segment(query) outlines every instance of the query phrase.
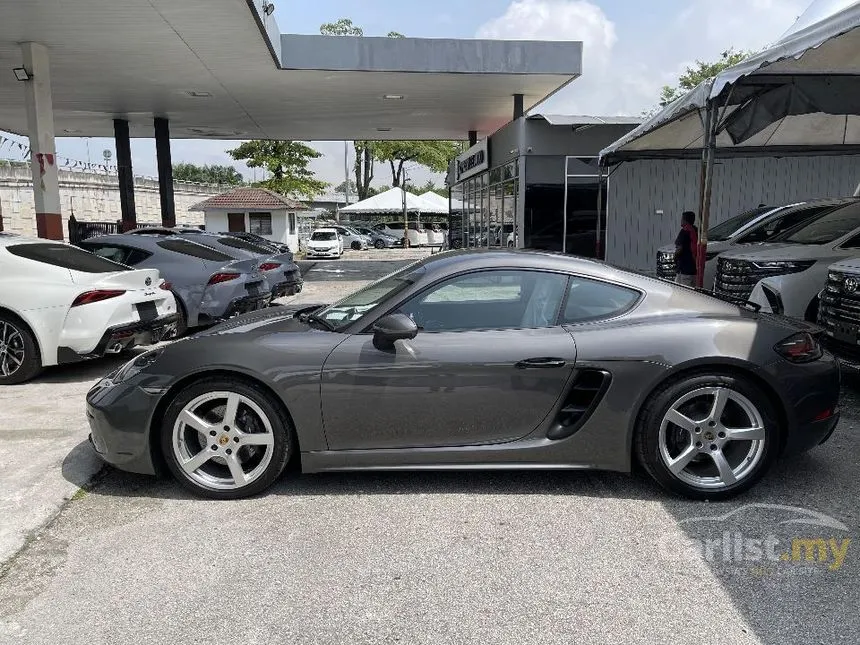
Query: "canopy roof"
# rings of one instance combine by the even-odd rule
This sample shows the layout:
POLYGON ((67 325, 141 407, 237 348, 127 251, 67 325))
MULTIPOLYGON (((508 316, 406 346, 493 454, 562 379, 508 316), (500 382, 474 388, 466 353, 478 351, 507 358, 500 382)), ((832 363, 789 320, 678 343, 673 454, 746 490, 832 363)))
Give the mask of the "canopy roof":
POLYGON ((11 73, 23 65, 21 42, 38 42, 49 49, 55 130, 57 136, 113 136, 113 118, 128 119, 132 137, 153 137, 153 117, 169 118, 172 138, 317 140, 390 139, 464 139, 471 129, 487 135, 511 120, 514 94, 523 94, 528 109, 581 75, 582 43, 558 42, 319 36, 280 33, 275 17, 289 24, 295 2, 254 0, 21 0, 2 2, 0 13, 0 129, 27 135, 24 87, 11 73), (276 7, 273 15, 266 15, 263 5, 276 7))
POLYGON ((419 196, 397 187, 393 188, 341 209, 341 213, 369 214, 373 213, 386 214, 403 213, 403 196, 405 191, 406 199, 406 208, 407 212, 431 213, 435 214, 448 213, 447 203, 441 208, 437 205, 426 200, 419 196))
POLYGON ((808 15, 821 10, 821 3, 814 3, 793 29, 772 47, 722 72, 714 79, 701 84, 601 152, 601 156, 610 162, 632 158, 698 155, 703 147, 706 106, 710 100, 723 108, 717 143, 718 154, 739 154, 808 153, 812 151, 847 151, 846 146, 854 146, 860 151, 860 35, 860 2, 855 2, 818 22, 809 25, 808 15))
MULTIPOLYGON (((442 210, 435 212, 449 213, 449 199, 432 191, 428 191, 420 195, 421 198, 433 205, 442 210)), ((463 207, 462 202, 450 197, 450 211, 457 211, 462 210, 463 207)))

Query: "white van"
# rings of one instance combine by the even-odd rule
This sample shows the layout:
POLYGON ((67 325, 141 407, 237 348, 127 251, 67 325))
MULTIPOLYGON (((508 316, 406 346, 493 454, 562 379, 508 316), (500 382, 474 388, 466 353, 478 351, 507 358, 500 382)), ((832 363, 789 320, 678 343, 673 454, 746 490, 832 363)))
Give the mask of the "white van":
MULTIPOLYGON (((410 246, 427 246, 429 242, 428 236, 423 227, 419 229, 419 225, 414 222, 409 222, 408 231, 406 237, 410 246)), ((391 236, 397 239, 404 239, 404 222, 387 222, 375 225, 373 229, 391 236)))

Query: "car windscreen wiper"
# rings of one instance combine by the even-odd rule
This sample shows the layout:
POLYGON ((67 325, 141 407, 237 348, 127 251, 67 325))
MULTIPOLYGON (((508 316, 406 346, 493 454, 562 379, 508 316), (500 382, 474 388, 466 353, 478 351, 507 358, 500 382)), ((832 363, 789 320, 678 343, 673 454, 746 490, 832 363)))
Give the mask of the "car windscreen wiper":
POLYGON ((757 304, 746 299, 725 294, 702 288, 696 288, 697 291, 716 298, 751 309, 752 311, 759 312, 761 309, 761 305, 757 304))
POLYGON ((305 323, 312 322, 318 323, 324 327, 329 331, 336 331, 336 327, 329 321, 317 315, 317 312, 324 308, 323 306, 316 306, 318 307, 311 308, 297 312, 297 317, 300 321, 305 323))

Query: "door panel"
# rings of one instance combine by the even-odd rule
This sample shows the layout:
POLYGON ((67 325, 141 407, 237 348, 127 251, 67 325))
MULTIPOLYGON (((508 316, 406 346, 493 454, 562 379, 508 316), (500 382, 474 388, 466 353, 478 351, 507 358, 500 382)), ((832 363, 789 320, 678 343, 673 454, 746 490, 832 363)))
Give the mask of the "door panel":
POLYGON ((245 232, 245 213, 228 213, 228 232, 245 232))
POLYGON ((333 351, 324 365, 321 389, 324 424, 330 449, 371 449, 467 445, 510 441, 530 434, 544 419, 564 391, 572 373, 576 357, 575 342, 562 327, 547 328, 421 333, 413 340, 397 341, 394 349, 382 351, 375 348, 370 334, 360 334, 348 338, 333 351), (528 364, 516 365, 530 359, 552 359, 554 364, 539 360, 528 364))

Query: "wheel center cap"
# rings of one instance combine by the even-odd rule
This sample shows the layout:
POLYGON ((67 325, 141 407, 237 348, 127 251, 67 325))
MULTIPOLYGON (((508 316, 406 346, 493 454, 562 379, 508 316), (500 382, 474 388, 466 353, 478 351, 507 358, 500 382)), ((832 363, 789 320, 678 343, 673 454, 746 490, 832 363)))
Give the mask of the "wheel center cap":
POLYGON ((226 445, 229 441, 229 437, 226 435, 221 435, 218 440, 218 443, 222 446, 226 445))
POLYGON ((708 432, 705 434, 705 438, 709 441, 713 441, 715 437, 715 436, 712 432, 708 432))

